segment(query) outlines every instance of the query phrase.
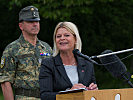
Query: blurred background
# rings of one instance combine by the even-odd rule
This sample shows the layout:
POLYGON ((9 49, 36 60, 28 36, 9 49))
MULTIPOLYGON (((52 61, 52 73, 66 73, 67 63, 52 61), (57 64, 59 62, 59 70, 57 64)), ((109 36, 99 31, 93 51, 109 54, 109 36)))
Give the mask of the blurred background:
MULTIPOLYGON (((5 0, 0 0, 0 23, 1 21, 0 28, 0 58, 2 55, 2 53, 6 46, 11 42, 15 40, 20 36, 21 32, 18 26, 18 14, 20 10, 21 9, 26 6, 32 5, 37 7, 39 10, 41 19, 40 23, 41 27, 40 33, 38 34, 38 38, 48 43, 52 48, 53 46, 53 34, 55 26, 61 21, 70 21, 76 24, 79 30, 83 45, 82 48, 82 53, 88 55, 88 56, 92 56, 101 54, 104 50, 109 49, 113 51, 118 51, 131 48, 133 47, 133 0, 5 0)), ((122 80, 114 78, 104 67, 105 66, 100 66, 94 65, 95 67, 95 73, 99 89, 113 89, 126 88, 130 88, 130 87, 127 83, 122 80)), ((124 60, 123 61, 127 68, 127 71, 131 73, 133 72, 133 57, 131 56, 124 60)), ((118 54, 119 57, 122 58, 132 53, 133 52, 128 52, 126 53, 118 54)), ((3 95, 0 86, 0 100, 3 100, 3 95)), ((96 61, 100 63, 99 59, 95 59, 96 61)), ((133 79, 131 79, 131 82, 133 82, 133 79)))

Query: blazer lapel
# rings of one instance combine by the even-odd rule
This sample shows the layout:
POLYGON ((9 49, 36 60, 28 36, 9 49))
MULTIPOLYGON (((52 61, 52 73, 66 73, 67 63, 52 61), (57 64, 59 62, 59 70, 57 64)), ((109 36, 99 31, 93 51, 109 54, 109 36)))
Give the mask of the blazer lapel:
POLYGON ((61 59, 59 53, 55 58, 54 60, 55 64, 55 65, 57 69, 61 75, 61 77, 62 75, 64 79, 71 87, 72 85, 72 84, 66 73, 66 72, 61 59))
POLYGON ((77 67, 79 78, 79 83, 82 83, 84 79, 85 73, 86 71, 85 62, 83 58, 77 56, 76 59, 77 57, 78 66, 77 67))

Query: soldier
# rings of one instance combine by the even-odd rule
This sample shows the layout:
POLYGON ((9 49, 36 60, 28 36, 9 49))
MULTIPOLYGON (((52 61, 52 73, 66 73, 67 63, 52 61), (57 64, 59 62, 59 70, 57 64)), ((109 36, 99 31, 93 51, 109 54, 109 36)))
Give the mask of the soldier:
POLYGON ((40 27, 39 21, 40 21, 39 13, 37 8, 33 6, 28 6, 24 8, 19 12, 19 26, 22 32, 21 36, 16 40, 8 45, 5 49, 3 53, 3 55, 1 59, 1 63, 0 80, 1 85, 4 97, 5 100, 30 100, 40 100, 39 83, 39 74, 40 66, 42 59, 48 57, 52 54, 52 50, 50 46, 45 42, 41 41, 37 38, 37 34, 39 33, 40 27), (15 91, 15 94, 13 94, 13 87, 15 91))

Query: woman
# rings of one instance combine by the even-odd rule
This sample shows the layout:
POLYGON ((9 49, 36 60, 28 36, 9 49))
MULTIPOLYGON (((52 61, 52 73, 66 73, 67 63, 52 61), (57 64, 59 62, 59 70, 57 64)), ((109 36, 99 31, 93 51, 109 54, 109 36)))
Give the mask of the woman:
POLYGON ((77 27, 73 23, 69 22, 61 22, 56 26, 53 37, 54 41, 54 48, 53 57, 47 59, 47 58, 42 61, 39 78, 40 85, 40 89, 41 99, 44 100, 56 100, 56 94, 60 91, 62 91, 70 89, 72 90, 73 89, 85 88, 89 90, 94 90, 98 89, 96 83, 95 79, 94 72, 93 64, 90 62, 78 56, 73 54, 72 51, 75 49, 79 49, 80 52, 81 50, 81 45, 82 45, 81 41, 77 27))

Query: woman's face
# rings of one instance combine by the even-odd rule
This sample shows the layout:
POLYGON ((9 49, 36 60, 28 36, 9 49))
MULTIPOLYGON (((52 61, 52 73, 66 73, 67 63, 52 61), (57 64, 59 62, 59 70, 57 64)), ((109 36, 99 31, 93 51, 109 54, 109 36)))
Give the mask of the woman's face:
POLYGON ((66 51, 71 51, 75 48, 74 47, 76 40, 73 34, 69 32, 66 28, 59 28, 57 31, 56 36, 56 40, 55 38, 57 48, 58 48, 60 52, 63 51, 63 52, 66 51))

